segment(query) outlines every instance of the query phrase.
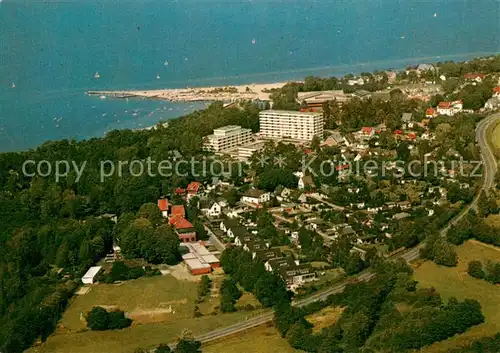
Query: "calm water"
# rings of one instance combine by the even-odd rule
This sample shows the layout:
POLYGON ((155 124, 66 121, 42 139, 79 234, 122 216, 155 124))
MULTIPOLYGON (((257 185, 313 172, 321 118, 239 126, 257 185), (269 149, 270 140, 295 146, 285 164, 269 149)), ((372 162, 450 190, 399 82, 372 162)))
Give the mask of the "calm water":
POLYGON ((4 0, 0 4, 0 151, 18 150, 36 146, 48 139, 97 137, 114 128, 137 128, 181 115, 202 106, 198 105, 132 100, 102 100, 97 97, 87 97, 84 92, 91 89, 120 89, 178 87, 201 85, 269 82, 303 77, 308 74, 331 75, 403 66, 407 64, 448 59, 464 59, 500 51, 500 2, 496 0, 315 0, 261 0, 243 1, 205 0, 159 1, 132 0, 122 1, 103 0, 31 1, 4 0), (93 76, 96 71, 102 76, 98 81, 93 76))

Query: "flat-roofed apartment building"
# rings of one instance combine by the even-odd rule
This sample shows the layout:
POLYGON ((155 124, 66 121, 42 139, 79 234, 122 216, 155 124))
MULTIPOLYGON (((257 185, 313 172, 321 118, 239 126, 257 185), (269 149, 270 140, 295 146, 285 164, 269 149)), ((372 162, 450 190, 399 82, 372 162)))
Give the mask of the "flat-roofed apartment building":
POLYGON ((214 130, 213 134, 204 137, 203 142, 203 149, 209 151, 214 152, 218 152, 251 142, 252 140, 252 134, 251 129, 242 128, 241 126, 233 125, 229 125, 214 130))
POLYGON ((322 113, 312 112, 284 111, 276 110, 267 110, 259 112, 260 128, 261 137, 274 138, 287 138, 301 140, 311 140, 316 135, 322 138, 323 132, 323 117, 322 113))

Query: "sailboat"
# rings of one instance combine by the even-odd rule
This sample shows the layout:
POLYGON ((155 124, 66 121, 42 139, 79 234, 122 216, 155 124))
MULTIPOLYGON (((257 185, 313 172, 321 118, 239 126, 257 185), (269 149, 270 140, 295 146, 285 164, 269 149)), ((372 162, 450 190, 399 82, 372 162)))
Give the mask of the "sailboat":
POLYGON ((165 59, 164 66, 168 66, 168 64, 169 64, 167 60, 166 61, 165 59))
POLYGON ((17 88, 16 87, 15 83, 12 83, 11 87, 13 88, 17 88))
POLYGON ((99 72, 96 72, 94 76, 95 79, 99 79, 100 77, 100 76, 99 72))
POLYGON ((252 44, 256 44, 256 40, 254 37, 252 40, 252 44))
POLYGON ((437 13, 434 13, 434 14, 435 19, 438 15, 437 13))
POLYGON ((158 79, 160 79, 160 75, 158 73, 156 77, 158 79))

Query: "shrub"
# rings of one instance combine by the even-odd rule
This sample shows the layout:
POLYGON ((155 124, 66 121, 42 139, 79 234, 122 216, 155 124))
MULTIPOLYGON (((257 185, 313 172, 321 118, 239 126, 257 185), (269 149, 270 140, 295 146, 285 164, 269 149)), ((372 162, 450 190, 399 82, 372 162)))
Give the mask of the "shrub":
POLYGON ((121 329, 130 326, 133 320, 125 317, 124 311, 116 311, 108 312, 103 308, 98 306, 93 308, 87 315, 87 325, 91 330, 96 331, 100 331, 117 329, 121 329))

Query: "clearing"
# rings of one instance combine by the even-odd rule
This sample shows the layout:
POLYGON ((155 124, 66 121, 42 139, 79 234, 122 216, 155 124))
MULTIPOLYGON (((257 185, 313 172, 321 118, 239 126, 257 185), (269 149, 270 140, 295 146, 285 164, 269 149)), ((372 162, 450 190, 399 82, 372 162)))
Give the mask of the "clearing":
POLYGON ((324 328, 332 326, 337 320, 343 312, 345 308, 341 307, 336 307, 332 306, 324 308, 320 311, 305 317, 307 321, 314 325, 313 330, 314 333, 319 333, 324 328))
POLYGON ((461 300, 469 298, 478 300, 481 304, 483 313, 486 319, 484 324, 473 327, 463 334, 455 336, 445 341, 434 344, 426 348, 422 349, 422 352, 429 353, 442 353, 464 345, 475 339, 485 336, 492 335, 500 331, 500 299, 498 286, 492 284, 486 281, 473 278, 467 274, 467 270, 468 262, 474 260, 487 260, 500 261, 500 249, 474 240, 469 240, 460 246, 456 247, 457 254, 459 258, 458 266, 450 268, 437 265, 429 261, 425 262, 415 270, 415 277, 421 287, 434 287, 440 294, 444 300, 454 296, 461 300))

